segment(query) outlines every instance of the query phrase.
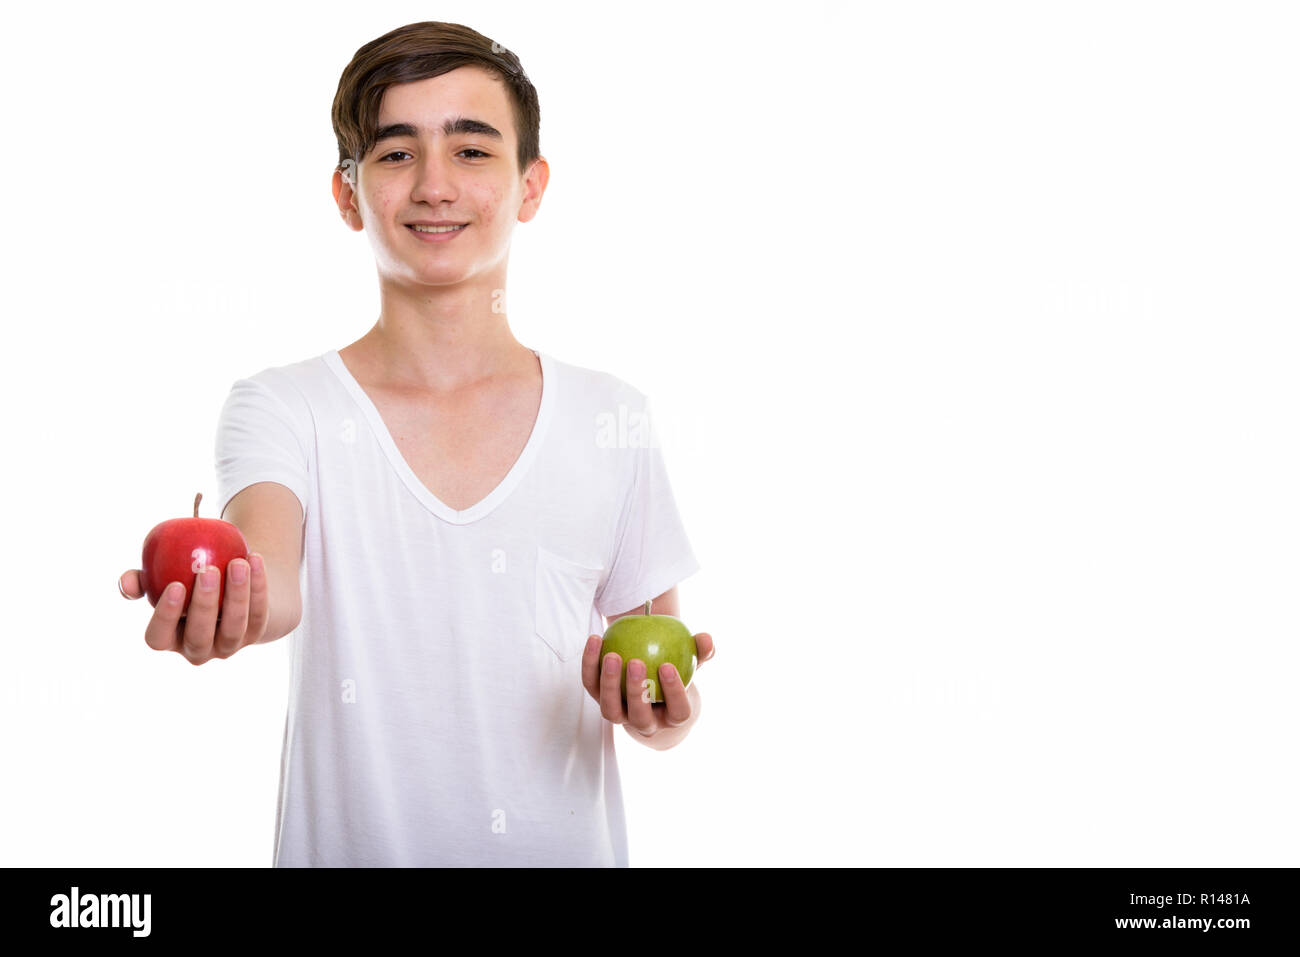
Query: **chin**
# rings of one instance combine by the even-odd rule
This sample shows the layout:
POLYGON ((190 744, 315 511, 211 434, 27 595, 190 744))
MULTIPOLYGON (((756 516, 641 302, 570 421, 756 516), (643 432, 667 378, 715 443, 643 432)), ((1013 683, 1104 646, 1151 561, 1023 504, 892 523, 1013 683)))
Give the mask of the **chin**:
POLYGON ((442 268, 412 266, 406 274, 410 281, 425 285, 450 286, 470 280, 474 275, 473 271, 468 270, 461 266, 442 268))

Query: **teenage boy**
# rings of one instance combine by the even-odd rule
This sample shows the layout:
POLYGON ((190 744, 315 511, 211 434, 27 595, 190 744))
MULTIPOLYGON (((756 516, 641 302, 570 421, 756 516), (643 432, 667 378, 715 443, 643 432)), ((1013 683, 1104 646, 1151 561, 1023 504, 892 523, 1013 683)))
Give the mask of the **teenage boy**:
MULTIPOLYGON (((514 54, 463 25, 428 22, 403 26, 361 47, 342 75, 332 110, 340 157, 331 188, 342 221, 369 238, 380 282, 380 318, 365 335, 341 349, 235 381, 223 407, 215 441, 220 516, 242 529, 253 559, 231 561, 223 606, 217 609, 218 569, 210 569, 188 608, 160 600, 145 634, 150 648, 177 651, 196 665, 295 632, 273 854, 274 866, 627 865, 626 832, 612 726, 620 723, 633 740, 660 751, 680 743, 701 713, 698 686, 684 687, 670 664, 648 677, 640 661, 629 662, 625 704, 617 654, 598 661, 603 622, 643 611, 680 616, 676 584, 699 569, 676 507, 644 394, 612 375, 562 362, 513 338, 503 304, 512 227, 536 216, 550 173, 540 150, 537 94, 514 54), (665 705, 635 692, 657 678, 665 705)), ((138 571, 118 582, 124 596, 140 597, 138 571)), ((712 638, 695 634, 700 662, 713 656, 712 638)))

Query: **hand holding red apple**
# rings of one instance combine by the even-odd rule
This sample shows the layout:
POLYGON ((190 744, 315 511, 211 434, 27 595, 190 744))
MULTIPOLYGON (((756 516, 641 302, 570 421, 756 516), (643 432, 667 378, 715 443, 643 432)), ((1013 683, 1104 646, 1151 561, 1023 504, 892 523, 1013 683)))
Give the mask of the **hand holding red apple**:
POLYGON ((214 658, 227 658, 246 645, 257 643, 264 637, 269 619, 268 588, 264 562, 258 553, 250 554, 241 532, 233 523, 197 517, 201 493, 195 497, 194 517, 161 522, 146 537, 142 557, 142 568, 129 570, 119 577, 119 591, 131 601, 146 596, 156 608, 145 632, 146 645, 156 650, 176 651, 196 666, 214 658))
MULTIPOLYGON (((144 588, 150 604, 156 607, 168 582, 179 581, 184 585, 186 592, 182 607, 182 617, 186 614, 193 589, 202 571, 211 566, 223 571, 234 558, 249 559, 247 543, 238 527, 224 520, 199 518, 198 513, 202 492, 195 497, 193 517, 174 519, 159 523, 147 535, 143 543, 141 571, 144 577, 144 588)), ((217 599, 218 609, 224 596, 224 584, 220 584, 217 599)))

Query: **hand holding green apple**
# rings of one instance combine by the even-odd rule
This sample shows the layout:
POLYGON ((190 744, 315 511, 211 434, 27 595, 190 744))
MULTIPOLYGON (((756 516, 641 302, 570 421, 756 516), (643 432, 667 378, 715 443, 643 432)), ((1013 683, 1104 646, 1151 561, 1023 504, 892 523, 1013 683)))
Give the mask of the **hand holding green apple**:
POLYGON ((673 616, 650 614, 651 601, 647 601, 641 614, 627 615, 609 624, 602 641, 600 655, 602 662, 610 651, 618 654, 623 664, 620 679, 620 695, 627 702, 627 666, 634 658, 645 663, 647 676, 638 692, 651 703, 663 703, 665 699, 659 692, 657 679, 649 676, 657 675, 662 664, 671 663, 681 677, 683 687, 689 686, 696 667, 697 651, 694 638, 681 620, 673 616))
POLYGON ((611 623, 603 636, 591 635, 581 664, 584 687, 601 706, 602 715, 614 723, 624 724, 648 738, 667 728, 678 727, 690 721, 700 698, 697 690, 689 687, 697 667, 714 655, 712 636, 703 632, 693 635, 676 616, 651 614, 652 601, 647 601, 642 612, 622 616, 611 623))

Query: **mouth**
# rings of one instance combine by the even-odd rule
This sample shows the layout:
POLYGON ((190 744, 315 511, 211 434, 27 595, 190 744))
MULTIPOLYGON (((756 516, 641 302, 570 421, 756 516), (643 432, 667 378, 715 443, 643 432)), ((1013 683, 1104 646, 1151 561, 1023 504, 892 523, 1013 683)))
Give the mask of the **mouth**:
POLYGON ((452 226, 429 226, 405 224, 406 228, 419 240, 425 242, 443 242, 451 240, 464 231, 468 224, 463 224, 452 226))

